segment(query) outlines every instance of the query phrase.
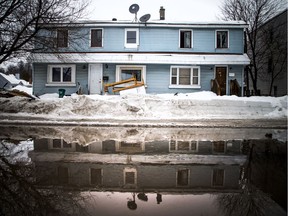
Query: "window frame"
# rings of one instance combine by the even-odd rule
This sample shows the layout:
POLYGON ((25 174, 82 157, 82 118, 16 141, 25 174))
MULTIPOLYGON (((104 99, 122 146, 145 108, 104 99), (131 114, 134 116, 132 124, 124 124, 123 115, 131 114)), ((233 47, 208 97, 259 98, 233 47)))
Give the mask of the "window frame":
POLYGON ((124 47, 127 48, 138 48, 139 44, 139 29, 137 28, 125 28, 125 36, 124 47), (130 31, 135 31, 136 33, 136 43, 127 43, 127 33, 130 31))
MULTIPOLYGON (((140 69, 141 71, 141 81, 136 81, 140 83, 140 82, 144 81, 144 84, 146 84, 146 65, 116 65, 116 82, 122 81, 121 80, 121 72, 123 69, 126 70, 132 69, 130 70, 140 69)), ((118 87, 124 87, 130 85, 128 84, 120 84, 122 85, 118 85, 118 87)))
POLYGON ((200 66, 171 66, 170 69, 170 83, 169 88, 201 88, 201 84, 200 86, 201 81, 200 78, 201 70, 200 66), (190 70, 190 85, 179 84, 179 70, 182 68, 189 68, 190 70), (193 73, 193 69, 198 69, 198 82, 197 84, 193 84, 193 77, 194 79, 193 73), (176 68, 177 70, 176 84, 172 84, 172 76, 173 68, 176 68))
POLYGON ((182 49, 192 49, 193 47, 193 30, 191 29, 179 29, 179 48, 182 49), (185 30, 185 32, 190 31, 190 47, 181 47, 181 32, 184 32, 185 30))
POLYGON ((68 48, 69 46, 69 30, 67 29, 57 29, 56 32, 56 47, 59 48, 68 48), (59 33, 61 30, 62 32, 65 31, 67 32, 67 41, 65 45, 63 46, 59 46, 58 39, 59 41, 59 33))
POLYGON ((229 49, 230 46, 229 45, 230 40, 229 42, 230 39, 229 34, 229 30, 225 29, 218 29, 220 30, 216 30, 215 33, 215 48, 218 49, 229 49), (216 45, 218 45, 217 43, 218 39, 217 41, 218 37, 218 33, 217 35, 218 32, 227 32, 227 47, 219 47, 216 45))
POLYGON ((90 31, 90 48, 103 48, 103 47, 104 41, 103 43, 104 39, 104 29, 102 28, 91 28, 90 31), (95 30, 101 30, 101 46, 92 46, 92 31, 95 30))
POLYGON ((51 65, 48 65, 47 70, 47 81, 46 86, 76 86, 76 65, 74 64, 55 64, 51 65), (68 68, 66 67, 71 67, 71 81, 69 82, 64 82, 63 79, 63 68, 68 68), (60 81, 58 82, 54 82, 52 81, 53 75, 53 68, 61 68, 60 81))

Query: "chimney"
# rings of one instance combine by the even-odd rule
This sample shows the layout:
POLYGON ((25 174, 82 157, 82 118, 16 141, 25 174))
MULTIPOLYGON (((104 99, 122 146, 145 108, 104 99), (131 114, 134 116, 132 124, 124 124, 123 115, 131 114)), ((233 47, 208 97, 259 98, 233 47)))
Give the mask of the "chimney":
POLYGON ((165 10, 163 6, 161 6, 159 11, 160 15, 160 20, 165 20, 165 10))

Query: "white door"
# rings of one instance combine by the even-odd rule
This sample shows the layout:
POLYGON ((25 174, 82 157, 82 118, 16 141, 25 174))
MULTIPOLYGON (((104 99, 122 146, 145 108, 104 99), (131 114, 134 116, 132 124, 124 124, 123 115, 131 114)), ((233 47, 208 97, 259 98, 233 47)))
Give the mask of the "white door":
POLYGON ((101 94, 102 92, 102 85, 103 69, 102 64, 89 64, 88 80, 89 86, 88 86, 90 95, 91 94, 101 94))

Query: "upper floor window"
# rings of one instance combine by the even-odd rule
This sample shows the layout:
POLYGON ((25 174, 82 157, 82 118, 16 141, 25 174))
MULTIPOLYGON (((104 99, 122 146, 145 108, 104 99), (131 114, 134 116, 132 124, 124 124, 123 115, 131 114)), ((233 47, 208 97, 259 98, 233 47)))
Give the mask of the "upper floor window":
POLYGON ((103 30, 101 29, 91 29, 91 47, 102 47, 103 45, 103 30))
POLYGON ((60 29, 62 30, 57 30, 57 47, 61 48, 62 47, 68 47, 68 30, 66 29, 60 29))
POLYGON ((65 85, 70 84, 75 85, 75 74, 76 69, 75 65, 48 65, 47 83, 51 85, 65 85))
POLYGON ((139 44, 139 29, 125 29, 125 47, 128 48, 137 48, 139 44))
POLYGON ((195 87, 199 88, 200 86, 200 67, 192 67, 182 66, 176 67, 178 66, 173 66, 172 68, 171 66, 170 77, 170 86, 171 88, 176 87, 180 88, 195 87))
POLYGON ((216 48, 228 48, 229 44, 229 32, 226 30, 217 30, 216 33, 216 48))
POLYGON ((192 31, 190 30, 180 30, 179 35, 180 33, 180 48, 192 48, 192 31))

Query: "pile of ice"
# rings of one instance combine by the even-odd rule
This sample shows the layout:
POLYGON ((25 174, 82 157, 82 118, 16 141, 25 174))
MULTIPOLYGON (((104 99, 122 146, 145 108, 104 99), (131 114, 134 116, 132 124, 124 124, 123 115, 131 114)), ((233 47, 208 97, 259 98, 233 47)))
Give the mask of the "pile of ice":
POLYGON ((287 96, 279 97, 248 97, 226 96, 218 96, 211 92, 203 91, 205 92, 182 94, 175 95, 173 94, 148 94, 114 95, 79 95, 75 94, 62 98, 58 98, 58 94, 49 94, 43 95, 38 99, 30 102, 27 98, 15 97, 7 99, 5 98, 0 98, 1 105, 0 112, 5 115, 39 116, 40 117, 61 119, 87 119, 91 120, 96 119, 110 119, 127 120, 131 119, 135 120, 148 119, 158 120, 165 119, 186 119, 184 120, 195 119, 252 119, 287 118, 287 96))

